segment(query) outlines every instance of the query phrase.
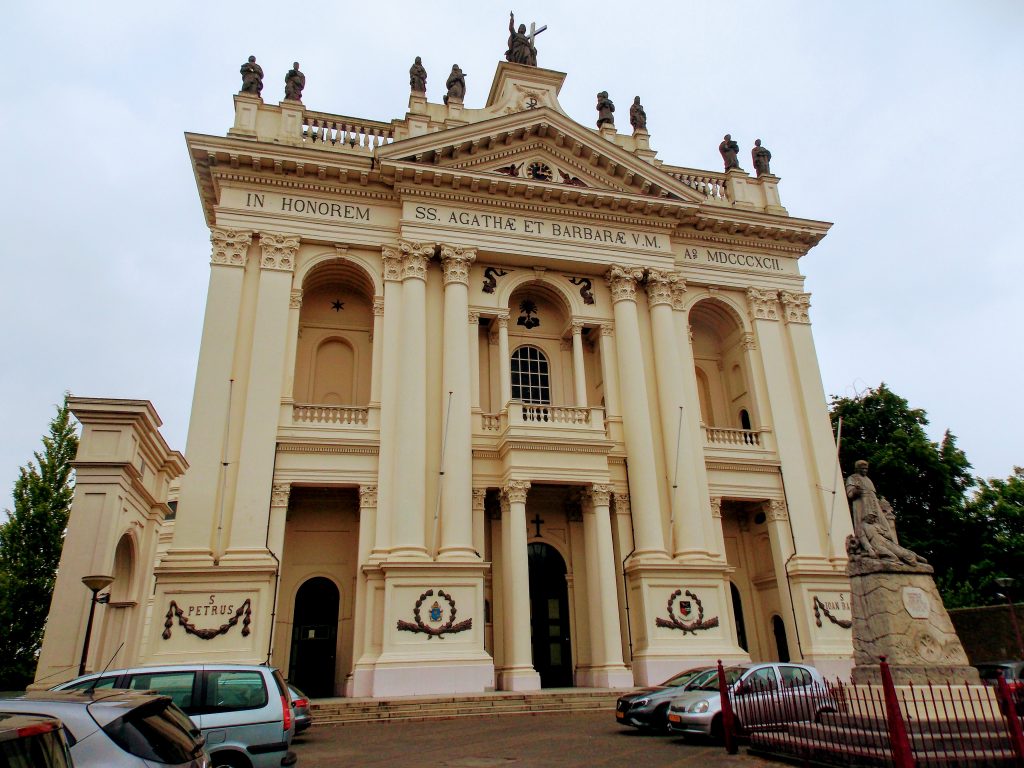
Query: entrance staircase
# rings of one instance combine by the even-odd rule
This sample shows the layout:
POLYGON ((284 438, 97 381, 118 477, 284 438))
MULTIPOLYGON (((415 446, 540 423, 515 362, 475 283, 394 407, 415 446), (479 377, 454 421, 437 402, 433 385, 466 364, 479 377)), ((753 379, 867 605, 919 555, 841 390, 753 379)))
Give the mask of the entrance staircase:
POLYGON ((311 700, 311 708, 314 725, 334 724, 339 725, 366 722, 403 722, 494 715, 605 710, 612 716, 617 698, 626 692, 621 689, 567 688, 525 692, 499 692, 475 694, 437 696, 418 696, 383 698, 327 698, 311 700))

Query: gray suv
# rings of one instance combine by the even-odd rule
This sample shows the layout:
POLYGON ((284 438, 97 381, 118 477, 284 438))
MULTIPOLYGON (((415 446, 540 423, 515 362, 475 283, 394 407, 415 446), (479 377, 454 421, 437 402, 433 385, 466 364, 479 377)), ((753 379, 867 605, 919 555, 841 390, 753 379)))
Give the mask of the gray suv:
POLYGON ((294 716, 286 685, 278 670, 268 666, 229 664, 142 666, 141 667, 106 671, 78 678, 57 686, 53 690, 79 690, 117 688, 155 691, 170 697, 200 727, 210 754, 213 768, 275 768, 294 765, 297 756, 289 748, 294 732, 294 716))
MULTIPOLYGON (((60 719, 74 768, 149 768, 154 765, 173 766, 180 768, 209 768, 209 758, 198 730, 188 717, 165 696, 148 693, 117 690, 68 692, 38 691, 0 702, 4 713, 60 719)), ((35 766, 46 766, 50 763, 39 761, 28 764, 35 766)))

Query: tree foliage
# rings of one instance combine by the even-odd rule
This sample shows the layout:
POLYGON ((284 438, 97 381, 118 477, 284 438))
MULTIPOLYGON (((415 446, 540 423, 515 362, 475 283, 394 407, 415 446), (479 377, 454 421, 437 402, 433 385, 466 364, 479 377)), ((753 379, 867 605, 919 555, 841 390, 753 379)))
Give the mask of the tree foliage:
POLYGON ((931 442, 925 430, 928 420, 924 410, 911 408, 908 402, 883 384, 854 398, 833 397, 830 406, 833 428, 837 429, 842 418, 840 462, 844 476, 852 474, 855 460, 864 459, 870 463, 870 475, 878 491, 890 501, 897 515, 898 534, 903 545, 923 556, 935 567, 937 583, 949 605, 973 604, 977 599, 969 580, 969 557, 965 559, 963 546, 966 539, 979 534, 978 527, 970 525, 966 511, 966 493, 974 482, 966 455, 957 446, 955 437, 948 429, 940 443, 931 442))
POLYGON ((78 449, 78 435, 65 398, 49 425, 48 433, 42 437, 43 450, 34 454, 35 460, 22 467, 14 485, 14 510, 6 510, 7 518, 0 526, 0 628, 0 690, 23 688, 33 678, 58 567, 72 501, 74 477, 71 464, 78 449))

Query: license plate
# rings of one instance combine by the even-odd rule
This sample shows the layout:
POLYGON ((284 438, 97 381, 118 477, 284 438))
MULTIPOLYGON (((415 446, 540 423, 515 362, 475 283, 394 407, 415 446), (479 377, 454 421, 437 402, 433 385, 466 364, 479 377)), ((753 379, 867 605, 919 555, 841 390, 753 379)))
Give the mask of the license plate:
POLYGON ((615 714, 617 719, 624 719, 625 715, 625 713, 617 710, 615 714))
POLYGON ((680 723, 682 718, 678 715, 674 714, 670 714, 668 717, 668 720, 674 723, 680 723))

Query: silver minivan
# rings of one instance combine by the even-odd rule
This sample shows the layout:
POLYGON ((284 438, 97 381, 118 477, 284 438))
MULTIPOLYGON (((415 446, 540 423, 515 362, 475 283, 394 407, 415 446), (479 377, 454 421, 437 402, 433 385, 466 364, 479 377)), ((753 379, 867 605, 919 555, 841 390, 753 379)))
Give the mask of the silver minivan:
POLYGON ((260 665, 220 664, 189 665, 185 664, 141 667, 106 671, 81 677, 56 686, 53 690, 79 690, 117 688, 155 691, 170 697, 201 729, 214 768, 275 768, 294 765, 297 756, 289 748, 294 732, 294 717, 286 684, 278 669, 260 665))

